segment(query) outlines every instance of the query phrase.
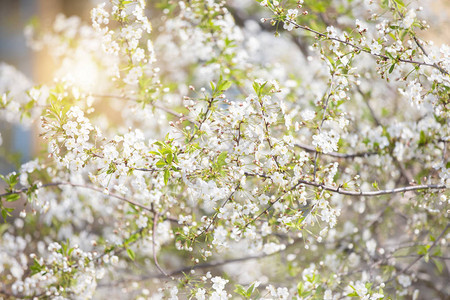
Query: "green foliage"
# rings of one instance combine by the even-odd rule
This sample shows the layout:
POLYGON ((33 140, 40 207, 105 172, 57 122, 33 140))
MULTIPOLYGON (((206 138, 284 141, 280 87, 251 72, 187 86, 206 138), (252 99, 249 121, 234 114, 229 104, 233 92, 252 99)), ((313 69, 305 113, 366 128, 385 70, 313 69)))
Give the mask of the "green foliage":
POLYGON ((254 283, 251 285, 246 289, 245 290, 244 286, 237 284, 236 283, 235 288, 234 292, 242 296, 246 299, 251 299, 252 295, 255 290, 255 283, 254 283))

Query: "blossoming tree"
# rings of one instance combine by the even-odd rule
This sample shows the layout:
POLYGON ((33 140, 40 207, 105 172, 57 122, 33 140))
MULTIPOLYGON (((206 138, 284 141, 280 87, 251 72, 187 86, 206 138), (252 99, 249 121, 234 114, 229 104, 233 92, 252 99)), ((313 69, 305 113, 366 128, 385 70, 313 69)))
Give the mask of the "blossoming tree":
POLYGON ((53 83, 30 84, 10 66, 1 65, 2 82, 1 117, 6 122, 21 122, 37 129, 45 144, 35 159, 19 167, 17 172, 2 175, 4 189, 0 202, 4 224, 0 226, 0 296, 6 298, 97 299, 314 299, 428 299, 449 297, 448 277, 449 199, 450 166, 448 161, 450 68, 450 49, 446 44, 439 47, 420 37, 433 19, 430 9, 417 6, 424 1, 406 2, 399 0, 201 1, 142 1, 113 0, 91 9, 92 25, 84 24, 79 18, 58 16, 51 30, 27 27, 25 33, 33 50, 50 52, 59 66, 53 83))

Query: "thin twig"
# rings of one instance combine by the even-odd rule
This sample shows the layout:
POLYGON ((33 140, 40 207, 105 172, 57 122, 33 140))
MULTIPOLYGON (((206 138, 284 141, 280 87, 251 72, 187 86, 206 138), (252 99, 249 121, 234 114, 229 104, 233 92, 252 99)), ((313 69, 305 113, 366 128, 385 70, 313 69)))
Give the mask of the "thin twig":
MULTIPOLYGON (((428 54, 424 48, 420 43, 418 39, 417 39, 415 35, 414 34, 413 39, 418 47, 419 47, 423 54, 427 57, 428 57, 428 54)), ((448 74, 446 71, 435 63, 433 63, 433 67, 434 66, 438 69, 439 69, 441 73, 448 74)))
MULTIPOLYGON (((333 40, 338 42, 349 46, 355 49, 355 50, 365 52, 377 57, 381 58, 385 60, 391 60, 388 56, 381 54, 377 54, 371 53, 371 51, 363 48, 348 41, 333 37, 329 37, 325 34, 310 28, 306 26, 301 25, 291 20, 286 21, 290 23, 296 27, 310 32, 329 40, 333 40)), ((407 59, 397 58, 398 61, 417 65, 422 66, 427 66, 432 67, 438 69, 442 73, 448 75, 447 71, 434 64, 430 64, 425 62, 417 61, 407 59)))
POLYGON ((364 191, 350 191, 342 189, 340 186, 336 188, 334 187, 327 186, 323 184, 316 183, 303 180, 299 180, 299 182, 308 185, 322 188, 329 191, 345 195, 356 196, 376 196, 388 194, 403 193, 403 192, 412 191, 431 189, 445 189, 449 188, 446 185, 442 184, 418 185, 414 186, 408 186, 391 189, 372 191, 362 192, 364 191))
MULTIPOLYGON (((213 104, 214 98, 210 98, 208 101, 208 105, 203 118, 198 124, 198 122, 196 123, 198 127, 197 132, 200 132, 203 124, 205 123, 210 116, 208 116, 209 113, 211 109, 213 104)), ((190 144, 192 142, 196 135, 197 134, 193 132, 193 133, 191 137, 187 143, 188 144, 190 144)))
MULTIPOLYGON (((303 184, 307 185, 321 188, 331 192, 334 192, 340 194, 352 196, 376 196, 388 194, 403 193, 403 192, 412 191, 434 189, 448 189, 448 187, 444 184, 415 185, 400 187, 392 189, 381 190, 375 191, 365 191, 367 192, 359 191, 351 191, 343 189, 341 186, 336 187, 328 186, 324 184, 300 179, 294 187, 299 184, 303 184)), ((267 175, 263 174, 249 173, 245 173, 245 176, 271 178, 267 175)))
POLYGON ((157 257, 156 244, 156 236, 157 224, 159 217, 159 215, 155 210, 154 215, 153 223, 152 236, 152 242, 153 254, 153 258, 155 265, 157 268, 164 276, 169 277, 171 276, 166 272, 163 270, 159 264, 157 257))
MULTIPOLYGON (((320 133, 326 117, 327 113, 328 106, 331 95, 332 85, 332 83, 331 82, 329 89, 328 95, 326 99, 325 105, 323 109, 323 114, 321 122, 318 128, 318 132, 320 133)), ((319 155, 319 153, 320 152, 316 151, 314 157, 314 164, 313 177, 314 181, 316 180, 317 166, 318 159, 319 155)))
POLYGON ((325 153, 318 151, 317 151, 315 147, 299 143, 295 143, 297 144, 293 145, 304 150, 308 152, 314 153, 319 152, 321 155, 333 157, 347 159, 352 159, 358 157, 367 157, 372 155, 376 155, 379 153, 377 152, 367 152, 349 153, 345 153, 333 152, 325 153))
MULTIPOLYGON (((210 228, 215 222, 218 216, 219 212, 216 212, 213 218, 206 228, 200 233, 196 235, 195 236, 191 241, 191 245, 197 238, 208 232, 210 228)), ((235 193, 239 188, 240 186, 240 181, 232 193, 228 196, 219 209, 224 207, 229 201, 235 193)))
MULTIPOLYGON (((403 274, 408 271, 408 270, 425 256, 425 254, 421 254, 413 261, 399 272, 392 277, 387 281, 384 283, 388 283, 394 280, 395 280, 395 278, 402 274, 403 274)), ((450 223, 447 223, 446 227, 444 229, 427 250, 427 253, 431 252, 431 251, 437 244, 445 234, 449 227, 450 227, 450 223)))
POLYGON ((244 228, 245 228, 250 224, 254 222, 267 212, 278 202, 289 192, 295 190, 300 184, 300 182, 298 182, 288 190, 286 191, 281 195, 273 201, 260 213, 245 224, 244 228))

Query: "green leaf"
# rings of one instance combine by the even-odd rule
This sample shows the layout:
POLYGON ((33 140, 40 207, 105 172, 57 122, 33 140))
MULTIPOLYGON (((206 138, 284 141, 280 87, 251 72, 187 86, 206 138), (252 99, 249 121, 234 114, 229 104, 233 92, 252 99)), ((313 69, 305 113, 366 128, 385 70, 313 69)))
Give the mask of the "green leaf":
POLYGON ((164 147, 163 147, 159 150, 161 154, 166 154, 171 153, 173 152, 171 148, 166 146, 164 147))
POLYGON ((433 258, 432 260, 436 266, 436 269, 437 267, 439 273, 442 274, 443 268, 443 264, 439 259, 435 259, 433 258))
POLYGON ((389 74, 391 74, 393 71, 395 67, 395 64, 392 64, 389 70, 389 74))
POLYGON ((67 252, 67 250, 69 245, 69 241, 65 242, 67 243, 61 243, 61 252, 59 253, 63 254, 66 254, 67 252))
POLYGON ((6 219, 9 214, 8 213, 5 208, 2 208, 1 213, 4 221, 6 222, 6 219))
POLYGON ((30 266, 31 271, 31 275, 33 275, 39 273, 42 269, 42 267, 36 259, 34 259, 34 264, 30 266))
POLYGON ((309 296, 312 292, 313 291, 304 290, 304 287, 302 282, 299 282, 297 286, 297 291, 300 297, 305 298, 309 296))
POLYGON ((225 151, 221 153, 217 158, 217 166, 220 168, 227 163, 225 161, 227 157, 227 151, 225 151))
POLYGON ((242 285, 236 284, 235 287, 234 293, 235 292, 240 295, 247 298, 246 294, 246 290, 245 289, 242 285))
POLYGON ((421 245, 420 245, 418 250, 417 253, 419 255, 425 255, 427 252, 427 248, 425 246, 421 245))
POLYGON ((299 282, 297 286, 297 293, 300 295, 302 295, 303 291, 303 283, 301 282, 299 282))
POLYGON ((156 163, 156 167, 161 168, 165 166, 166 164, 166 162, 162 159, 161 159, 156 163))
POLYGON ((170 164, 172 163, 173 159, 173 155, 172 153, 168 153, 166 159, 167 163, 170 164))
POLYGON ((376 181, 372 183, 372 186, 376 189, 378 190, 379 188, 377 181, 376 181))
POLYGON ((404 7, 405 5, 403 1, 401 0, 394 0, 400 7, 404 7))
POLYGON ((10 208, 2 207, 1 209, 1 213, 4 220, 4 222, 6 222, 6 218, 9 216, 11 216, 10 212, 14 211, 14 208, 10 208))
POLYGON ((127 250, 126 250, 128 255, 130 259, 134 261, 135 259, 135 255, 134 251, 129 248, 127 248, 127 250))
POLYGON ((254 290, 255 283, 254 283, 247 289, 246 294, 249 299, 250 298, 254 290))
POLYGON ((19 174, 17 173, 13 174, 10 177, 10 184, 11 186, 15 186, 18 182, 19 174))
POLYGON ((6 201, 8 202, 12 202, 16 201, 20 199, 20 195, 18 194, 11 194, 7 196, 6 197, 6 201))
POLYGON ((419 146, 422 146, 426 144, 426 136, 423 130, 421 130, 420 133, 419 146))
POLYGON ((258 83, 254 82, 253 84, 253 88, 256 94, 259 94, 260 89, 260 85, 258 83))
POLYGON ((132 235, 124 242, 124 245, 128 245, 133 243, 138 240, 139 236, 140 235, 136 233, 132 235))
POLYGON ((169 169, 165 169, 164 174, 164 183, 166 186, 170 177, 170 173, 169 169))
POLYGON ((221 90, 224 91, 230 88, 232 84, 232 82, 230 81, 225 81, 221 87, 221 90))

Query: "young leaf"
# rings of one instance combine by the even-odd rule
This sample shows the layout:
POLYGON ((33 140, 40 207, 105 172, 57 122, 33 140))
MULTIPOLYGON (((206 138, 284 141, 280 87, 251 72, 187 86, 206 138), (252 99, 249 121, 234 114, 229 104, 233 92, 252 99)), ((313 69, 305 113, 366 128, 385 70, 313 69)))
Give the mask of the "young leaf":
POLYGON ((169 169, 165 169, 164 174, 164 183, 166 186, 170 177, 170 173, 169 169))
POLYGON ((236 289, 234 291, 238 294, 242 296, 247 298, 246 294, 246 290, 245 289, 242 285, 237 284, 235 285, 236 289))
POLYGON ((170 164, 172 163, 173 159, 173 155, 172 153, 168 153, 166 159, 167 163, 170 164))
POLYGON ((221 89, 223 91, 224 91, 231 87, 232 83, 231 81, 225 81, 222 86, 221 89))
POLYGON ((161 168, 165 166, 166 164, 166 162, 162 159, 161 159, 156 163, 156 167, 161 168))
POLYGON ((127 248, 127 250, 126 250, 128 255, 130 259, 134 261, 135 259, 135 255, 134 251, 129 248, 127 248))
POLYGON ((20 200, 20 195, 18 194, 11 194, 7 196, 6 197, 6 201, 9 202, 13 202, 18 200, 19 198, 20 200))
POLYGON ((220 168, 227 163, 225 161, 226 159, 228 153, 227 152, 227 151, 225 151, 221 153, 217 158, 217 166, 220 168))
POLYGON ((395 63, 393 64, 392 64, 389 70, 389 74, 391 74, 393 71, 395 67, 395 63))

